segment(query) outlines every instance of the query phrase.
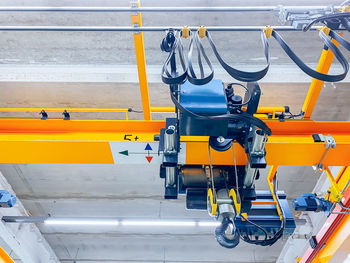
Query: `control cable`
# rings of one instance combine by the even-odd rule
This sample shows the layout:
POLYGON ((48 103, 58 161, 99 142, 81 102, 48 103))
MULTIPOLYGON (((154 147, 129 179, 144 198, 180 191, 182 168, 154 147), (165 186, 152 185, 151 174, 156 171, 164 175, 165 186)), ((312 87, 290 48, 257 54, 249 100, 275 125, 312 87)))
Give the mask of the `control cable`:
POLYGON ((325 45, 325 47, 330 49, 333 53, 342 66, 343 70, 343 73, 336 75, 332 75, 324 74, 312 69, 303 62, 291 49, 280 35, 276 31, 272 30, 272 35, 282 48, 289 57, 300 69, 308 75, 316 79, 329 82, 337 82, 343 80, 346 76, 349 70, 349 65, 346 59, 340 51, 332 42, 321 29, 318 34, 325 45))
POLYGON ((272 238, 268 238, 268 235, 265 229, 257 224, 251 221, 243 215, 240 216, 249 223, 262 231, 264 235, 264 239, 262 240, 253 240, 247 235, 242 235, 242 234, 238 228, 237 230, 240 235, 242 240, 248 243, 258 245, 265 246, 269 246, 273 245, 276 241, 282 237, 284 230, 286 222, 284 211, 281 206, 279 198, 277 193, 276 180, 276 175, 274 178, 274 188, 272 194, 276 199, 276 206, 278 206, 282 214, 281 226, 279 230, 276 232, 272 238))
POLYGON ((315 23, 321 22, 325 24, 329 21, 337 19, 343 19, 350 18, 350 13, 346 12, 344 13, 340 13, 332 14, 321 16, 317 18, 304 27, 303 30, 305 32, 309 30, 315 23))
POLYGON ((249 125, 253 125, 261 129, 265 134, 270 135, 272 134, 271 130, 262 120, 242 111, 241 113, 237 114, 225 114, 213 116, 205 116, 196 114, 182 106, 175 97, 173 93, 171 92, 170 91, 170 95, 173 102, 177 108, 181 111, 186 113, 192 117, 196 119, 205 120, 228 120, 239 121, 243 121, 249 124, 249 125))

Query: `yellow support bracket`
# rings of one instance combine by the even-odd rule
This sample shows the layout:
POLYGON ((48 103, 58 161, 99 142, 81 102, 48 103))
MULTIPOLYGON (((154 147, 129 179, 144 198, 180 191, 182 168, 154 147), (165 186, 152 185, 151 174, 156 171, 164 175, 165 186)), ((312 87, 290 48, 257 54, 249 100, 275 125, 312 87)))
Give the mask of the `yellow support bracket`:
POLYGON ((327 176, 331 183, 330 189, 329 189, 332 196, 335 202, 341 202, 342 199, 342 195, 340 190, 329 168, 327 167, 325 167, 325 171, 327 176))
POLYGON ((3 263, 15 263, 13 259, 9 256, 5 250, 0 246, 0 262, 3 263))
MULTIPOLYGON (((139 81, 141 97, 142 105, 143 110, 144 120, 151 120, 150 102, 148 84, 146 70, 146 65, 145 52, 144 45, 143 32, 134 32, 133 34, 134 40, 136 57, 138 72, 139 81)), ((142 27, 142 22, 141 13, 137 12, 137 8, 140 7, 140 0, 130 0, 130 4, 133 9, 134 7, 136 12, 132 13, 131 16, 132 25, 135 27, 142 27)))
POLYGON ((201 26, 198 30, 198 34, 200 38, 202 38, 206 37, 206 28, 203 26, 201 26))
POLYGON ((321 28, 320 27, 319 31, 323 31, 324 34, 328 36, 330 32, 331 29, 325 26, 321 28))
MULTIPOLYGON (((321 91, 324 84, 324 81, 323 81, 316 79, 312 79, 311 85, 310 86, 302 108, 302 113, 304 114, 304 118, 309 120, 311 116, 321 91)), ((325 74, 327 74, 334 58, 334 55, 330 49, 323 49, 323 50, 320 57, 316 71, 325 74)), ((332 43, 336 46, 337 46, 338 48, 339 44, 336 40, 332 39, 332 43)), ((323 28, 321 30, 326 33, 328 29, 327 30, 323 28)), ((342 36, 342 32, 338 35, 342 36)))
POLYGON ((344 5, 343 7, 339 8, 339 11, 342 12, 350 12, 350 5, 344 5))
POLYGON ((182 29, 182 38, 189 38, 190 30, 188 27, 189 26, 184 26, 182 29))
POLYGON ((273 28, 271 26, 267 26, 263 29, 263 33, 264 32, 266 37, 269 38, 273 35, 272 34, 273 28))

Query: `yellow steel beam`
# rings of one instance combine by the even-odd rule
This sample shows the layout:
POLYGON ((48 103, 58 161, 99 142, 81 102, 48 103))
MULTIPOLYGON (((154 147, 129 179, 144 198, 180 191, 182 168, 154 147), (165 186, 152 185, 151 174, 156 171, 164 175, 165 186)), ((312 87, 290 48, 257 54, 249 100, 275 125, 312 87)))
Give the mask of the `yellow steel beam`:
MULTIPOLYGON (((151 120, 150 102, 149 95, 148 84, 146 70, 146 63, 144 45, 143 32, 134 32, 133 34, 134 40, 136 57, 137 63, 138 73, 140 88, 144 120, 151 120)), ((131 14, 132 25, 135 27, 142 27, 142 22, 141 13, 137 12, 131 14)), ((140 1, 131 0, 131 4, 138 5, 135 7, 140 7, 140 1)))
POLYGON ((9 256, 5 250, 0 246, 0 262, 5 263, 15 263, 13 259, 9 256))
POLYGON ((42 110, 44 110, 48 112, 62 112, 66 110, 69 112, 128 112, 129 109, 125 108, 0 108, 0 112, 39 112, 42 110))
MULTIPOLYGON (((42 110, 44 110, 48 112, 58 112, 66 110, 69 112, 127 112, 130 110, 127 108, 0 108, 0 112, 39 112, 42 110)), ((257 112, 258 114, 262 113, 285 112, 285 107, 281 106, 273 107, 269 107, 261 106, 263 107, 258 107, 257 112)), ((175 112, 175 107, 161 106, 159 107, 155 106, 151 106, 150 109, 151 112, 163 113, 168 112, 175 112)), ((245 110, 244 106, 242 110, 245 110)))
MULTIPOLYGON (((154 134, 159 134, 160 129, 165 127, 165 121, 85 120, 75 120, 65 121, 61 119, 48 119, 50 120, 5 118, 0 120, 0 163, 114 163, 109 142, 128 142, 131 137, 132 141, 143 142, 154 142, 154 134)), ((274 120, 265 120, 266 124, 272 129, 273 136, 269 136, 266 146, 266 160, 269 165, 289 165, 310 166, 318 163, 324 152, 324 143, 315 143, 312 137, 313 133, 331 134, 337 143, 336 148, 329 151, 322 163, 326 166, 350 166, 350 122, 318 122, 307 120, 288 120, 281 122, 274 120)), ((186 143, 186 164, 209 164, 208 152, 208 137, 200 137, 182 136, 181 141, 186 143)), ((233 161, 232 148, 225 152, 212 151, 212 158, 213 164, 232 165, 233 161)), ((246 165, 246 153, 237 143, 234 148, 236 152, 237 164, 246 165)))
MULTIPOLYGON (((309 88, 306 98, 302 107, 302 111, 304 114, 304 118, 310 118, 311 116, 319 96, 323 86, 324 82, 324 81, 313 79, 309 88)), ((327 74, 334 58, 334 55, 330 49, 327 50, 323 49, 319 61, 316 71, 320 72, 321 73, 327 74)), ((335 40, 333 38, 332 42, 337 46, 339 46, 339 43, 335 40)))

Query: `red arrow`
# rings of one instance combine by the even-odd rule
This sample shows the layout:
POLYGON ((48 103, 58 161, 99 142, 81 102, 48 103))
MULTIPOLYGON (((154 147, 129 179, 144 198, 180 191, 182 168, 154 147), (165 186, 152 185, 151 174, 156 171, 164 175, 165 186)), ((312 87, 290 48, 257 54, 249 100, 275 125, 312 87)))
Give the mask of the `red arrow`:
POLYGON ((145 156, 148 162, 150 163, 153 158, 153 156, 145 156))

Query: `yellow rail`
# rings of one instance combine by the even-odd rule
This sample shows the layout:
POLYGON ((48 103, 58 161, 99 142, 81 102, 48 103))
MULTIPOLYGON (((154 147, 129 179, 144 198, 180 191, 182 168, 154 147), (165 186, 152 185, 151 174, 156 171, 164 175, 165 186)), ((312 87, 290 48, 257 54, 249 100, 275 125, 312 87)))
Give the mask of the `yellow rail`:
MULTIPOLYGON (((72 112, 121 112, 125 114, 125 119, 129 121, 129 117, 128 113, 133 111, 127 108, 0 108, 0 112, 40 112, 43 110, 46 112, 65 112, 63 111, 72 112)), ((276 119, 275 118, 276 111, 281 113, 286 112, 286 107, 282 106, 280 107, 258 107, 257 112, 254 116, 261 119, 268 119, 267 114, 272 114, 272 119, 276 119)), ((154 107, 150 107, 150 113, 168 113, 175 112, 175 107, 164 106, 156 107, 152 106, 154 107)), ((247 110, 244 106, 242 110, 247 110)))
POLYGON ((16 263, 13 260, 1 246, 0 248, 0 262, 5 263, 16 263))
MULTIPOLYGON (((48 112, 54 112, 65 111, 65 110, 69 112, 129 112, 129 108, 46 108, 42 107, 44 108, 0 108, 0 112, 28 112, 35 111, 39 112, 42 110, 44 110, 48 112)), ((266 114, 271 113, 282 112, 281 113, 286 111, 285 107, 281 106, 282 107, 258 107, 257 112, 257 114, 266 114)), ((175 111, 175 107, 171 107, 163 106, 159 107, 153 106, 151 108, 150 106, 150 111, 154 113, 160 113, 173 112, 175 111)), ((247 108, 243 107, 243 111, 247 108)))
MULTIPOLYGON (((302 108, 302 112, 304 113, 304 118, 310 118, 315 107, 317 101, 321 92, 322 88, 325 82, 317 79, 312 79, 311 85, 310 86, 302 108)), ((316 70, 317 71, 324 74, 327 74, 330 68, 334 58, 334 55, 330 49, 323 49, 316 70)), ((332 41, 335 46, 339 47, 339 43, 335 40, 333 39, 332 41)))

